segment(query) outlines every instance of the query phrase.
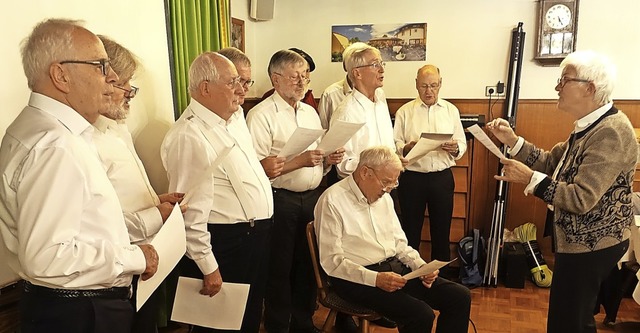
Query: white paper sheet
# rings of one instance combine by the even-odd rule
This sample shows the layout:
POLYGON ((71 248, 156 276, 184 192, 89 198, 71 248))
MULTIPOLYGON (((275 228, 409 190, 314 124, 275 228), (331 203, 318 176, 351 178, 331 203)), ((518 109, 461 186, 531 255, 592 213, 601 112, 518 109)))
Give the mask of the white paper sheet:
POLYGON ((217 329, 236 330, 240 330, 246 306, 250 286, 246 284, 229 283, 223 282, 222 287, 219 293, 212 297, 206 296, 199 293, 202 287, 202 280, 184 277, 180 277, 178 283, 172 313, 171 320, 179 322, 217 329))
POLYGON ((480 127, 476 124, 475 124, 467 128, 467 131, 471 133, 479 142, 483 144, 486 148, 500 159, 506 158, 505 157, 500 150, 480 127))
POLYGON ((336 151, 338 149, 343 147, 351 138, 365 123, 351 123, 337 120, 332 122, 329 130, 323 138, 317 149, 324 151, 324 155, 325 157, 336 151))
POLYGON ((446 262, 434 260, 407 274, 402 277, 408 280, 433 273, 435 271, 449 264, 457 259, 456 258, 450 261, 446 262))
POLYGON ((303 152, 315 141, 323 134, 327 131, 323 129, 311 129, 298 127, 287 141, 282 149, 278 155, 278 157, 284 157, 288 159, 296 156, 303 152))
POLYGON ((430 152, 440 148, 442 144, 451 140, 453 135, 454 134, 427 133, 423 133, 420 138, 409 152, 405 157, 408 161, 408 165, 411 165, 430 152))
POLYGON ((159 259, 157 272, 149 279, 145 281, 139 280, 138 282, 136 298, 136 311, 139 311, 142 306, 176 265, 183 256, 186 251, 186 241, 185 226, 183 216, 179 204, 176 204, 172 212, 160 230, 151 242, 157 253, 159 259))

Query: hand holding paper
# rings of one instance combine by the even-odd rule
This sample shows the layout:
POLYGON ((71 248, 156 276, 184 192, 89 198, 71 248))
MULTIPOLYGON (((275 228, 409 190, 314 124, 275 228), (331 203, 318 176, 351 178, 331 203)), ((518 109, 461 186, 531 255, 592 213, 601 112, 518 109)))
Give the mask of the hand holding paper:
POLYGON ((443 267, 456 260, 457 258, 450 261, 446 262, 435 260, 423 265, 417 269, 403 276, 403 278, 408 280, 433 273, 435 271, 443 267))
POLYGON ((500 159, 504 159, 505 157, 500 150, 480 127, 476 124, 475 124, 467 128, 467 131, 471 133, 479 142, 483 144, 486 148, 500 159))
POLYGON ((357 123, 350 123, 338 120, 333 121, 329 130, 323 138, 317 148, 317 149, 325 151, 324 152, 325 157, 334 152, 338 149, 343 147, 349 140, 365 123, 355 124, 357 123))

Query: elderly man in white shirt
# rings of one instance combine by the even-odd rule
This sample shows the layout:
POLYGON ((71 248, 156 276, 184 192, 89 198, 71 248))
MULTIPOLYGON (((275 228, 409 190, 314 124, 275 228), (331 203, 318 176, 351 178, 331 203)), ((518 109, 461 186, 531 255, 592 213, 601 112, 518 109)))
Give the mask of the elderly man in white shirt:
MULTIPOLYGON (((340 162, 343 153, 342 149, 329 155, 323 163, 323 151, 315 149, 321 139, 318 139, 305 151, 284 162, 280 175, 272 179, 274 202, 274 225, 272 234, 267 293, 265 299, 265 328, 270 333, 283 332, 315 332, 312 317, 315 310, 316 292, 308 247, 305 236, 305 227, 308 222, 313 220, 313 209, 321 192, 318 188, 324 173, 325 167, 340 162)), ((309 81, 307 75, 308 64, 302 56, 292 50, 282 50, 275 53, 271 58, 268 69, 275 92, 270 96, 250 110, 247 116, 247 124, 251 133, 258 158, 262 159, 278 155, 297 128, 322 129, 318 115, 312 107, 302 102, 309 81)))
POLYGON ((385 64, 382 60, 379 50, 367 44, 358 42, 351 45, 345 50, 345 63, 349 79, 353 84, 353 91, 340 104, 331 117, 331 123, 339 120, 351 123, 364 123, 363 127, 345 144, 345 156, 341 163, 337 164, 338 177, 342 179, 350 175, 358 164, 358 157, 361 151, 371 146, 384 145, 394 149, 393 129, 385 95, 381 88, 383 85, 385 64))
POLYGON ((400 206, 402 213, 402 226, 411 247, 419 249, 426 207, 428 207, 431 239, 431 259, 446 261, 450 260, 449 240, 453 208, 454 182, 453 174, 450 168, 455 165, 455 161, 463 156, 467 148, 465 136, 457 106, 439 97, 442 80, 439 69, 433 65, 426 65, 417 70, 416 87, 419 97, 403 105, 396 113, 394 128, 394 136, 396 147, 401 156, 406 156, 420 138, 422 133, 452 134, 451 139, 441 145, 440 149, 433 151, 406 167, 406 171, 401 176, 398 191, 400 206))
POLYGON ((92 141, 93 122, 110 107, 114 84, 119 78, 110 67, 108 57, 100 40, 76 21, 57 19, 50 19, 39 23, 22 45, 23 64, 31 94, 29 103, 7 129, 0 148, 0 171, 3 181, 0 190, 0 232, 3 238, 10 267, 25 280, 21 302, 22 314, 21 323, 23 332, 130 332, 134 312, 129 299, 132 276, 141 273, 143 279, 151 277, 157 269, 157 254, 151 245, 131 245, 122 214, 118 198, 103 169, 92 141))
MULTIPOLYGON (((212 296, 219 292, 223 281, 251 284, 241 332, 258 332, 260 325, 269 254, 269 241, 273 211, 273 198, 269 181, 256 155, 246 123, 238 111, 239 97, 242 93, 241 78, 232 62, 216 52, 204 52, 192 62, 189 72, 189 90, 192 100, 181 116, 168 132, 161 147, 161 157, 169 178, 169 191, 186 192, 188 209, 185 213, 185 220, 187 236, 187 256, 191 260, 184 260, 182 267, 184 273, 196 277, 203 277, 203 287, 200 294, 212 296)), ((205 328, 196 327, 193 332, 208 332, 205 328)))
MULTIPOLYGON (((107 37, 100 35, 112 68, 118 75, 119 79, 114 85, 115 90, 112 96, 112 107, 105 113, 99 116, 97 120, 93 125, 95 127, 93 139, 104 168, 118 196, 122 208, 130 239, 132 244, 148 244, 160 229, 172 211, 174 204, 178 203, 182 197, 183 193, 176 193, 157 195, 151 185, 144 167, 135 150, 132 138, 125 122, 130 110, 129 102, 138 93, 138 88, 129 84, 138 66, 134 55, 126 48, 107 37)), ((132 331, 138 333, 156 333, 157 329, 158 294, 154 293, 135 314, 132 331)), ((135 292, 132 301, 135 307, 135 292)), ((138 284, 134 283, 134 292, 138 284)), ((182 206, 183 211, 187 208, 182 206)))
POLYGON ((431 332, 435 316, 433 309, 439 310, 436 333, 467 333, 471 302, 469 290, 464 286, 438 277, 438 271, 418 279, 406 280, 402 276, 426 264, 417 251, 409 246, 394 209, 393 201, 388 194, 396 185, 403 166, 395 151, 386 146, 377 146, 365 150, 360 154, 358 167, 350 176, 326 190, 320 198, 315 209, 315 228, 319 246, 320 264, 330 278, 333 287, 341 297, 372 309, 396 322, 400 332, 431 332))

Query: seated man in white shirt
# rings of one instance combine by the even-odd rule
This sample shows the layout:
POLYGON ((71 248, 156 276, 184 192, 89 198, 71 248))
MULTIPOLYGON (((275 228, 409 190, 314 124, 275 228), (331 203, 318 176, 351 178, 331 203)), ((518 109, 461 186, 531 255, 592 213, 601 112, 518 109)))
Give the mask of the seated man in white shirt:
MULTIPOLYGON (((158 196, 152 188, 143 165, 135 150, 132 138, 125 122, 130 110, 129 103, 138 91, 137 87, 131 86, 130 82, 138 66, 135 56, 126 48, 106 36, 98 36, 103 43, 112 67, 120 79, 113 85, 115 89, 112 98, 112 107, 105 113, 99 116, 97 120, 93 125, 95 129, 93 139, 104 168, 116 192, 122 208, 130 239, 132 244, 148 244, 172 212, 175 203, 180 202, 183 193, 169 193, 158 196)), ((157 332, 156 317, 158 305, 158 296, 155 292, 147 301, 141 309, 135 313, 132 332, 140 333, 157 332)), ((132 300, 135 307, 135 296, 132 300)), ((134 283, 134 291, 138 284, 134 283)), ((183 212, 187 207, 182 207, 183 212)))
POLYGON ((131 245, 117 196, 103 169, 92 142, 93 128, 91 124, 111 106, 117 76, 110 66, 107 54, 100 40, 77 21, 58 19, 49 19, 37 24, 21 46, 22 61, 31 93, 28 104, 7 129, 0 148, 0 172, 3 181, 0 187, 0 232, 4 244, 9 266, 24 279, 24 291, 21 297, 21 332, 105 333, 130 331, 134 312, 129 299, 132 276, 140 273, 145 280, 155 274, 159 259, 152 245, 131 245))
POLYGON ((360 154, 358 166, 351 176, 342 180, 326 190, 320 198, 315 209, 315 228, 319 246, 319 254, 321 266, 329 276, 333 287, 341 297, 372 309, 397 323, 400 332, 431 332, 435 316, 433 309, 440 311, 436 333, 467 333, 471 302, 469 290, 464 286, 438 277, 438 272, 408 281, 401 276, 426 264, 417 251, 409 246, 394 210, 393 202, 388 193, 397 186, 402 164, 394 149, 380 146, 366 149, 360 154))
MULTIPOLYGON (((200 294, 213 296, 219 292, 223 281, 250 284, 250 290, 241 328, 241 332, 259 332, 263 299, 265 291, 273 210, 273 199, 270 183, 257 157, 246 122, 238 111, 240 96, 243 92, 241 78, 231 60, 215 52, 204 52, 192 62, 189 72, 189 91, 191 98, 190 104, 166 135, 161 148, 161 157, 168 174, 170 191, 192 193, 185 216, 188 260, 183 260, 186 275, 204 279, 200 294)), ((209 332, 206 328, 197 327, 191 332, 209 332)))

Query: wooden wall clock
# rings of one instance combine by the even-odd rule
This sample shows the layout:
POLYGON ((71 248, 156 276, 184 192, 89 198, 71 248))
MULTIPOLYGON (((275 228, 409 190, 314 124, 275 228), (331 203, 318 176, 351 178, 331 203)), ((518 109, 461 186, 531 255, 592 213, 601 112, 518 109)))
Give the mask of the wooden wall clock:
POLYGON ((535 55, 535 59, 544 66, 557 66, 567 55, 575 50, 576 42, 579 5, 579 0, 540 0, 539 5, 537 47, 535 55))

